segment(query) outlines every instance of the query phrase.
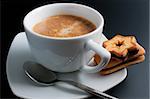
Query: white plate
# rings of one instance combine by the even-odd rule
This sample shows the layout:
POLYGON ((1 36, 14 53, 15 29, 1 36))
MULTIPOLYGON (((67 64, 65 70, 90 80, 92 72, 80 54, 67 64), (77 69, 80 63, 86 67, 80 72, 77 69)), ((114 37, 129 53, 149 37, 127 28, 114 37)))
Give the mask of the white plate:
MULTIPOLYGON (((24 98, 41 99, 70 99, 83 98, 88 96, 90 95, 81 90, 77 88, 67 84, 59 82, 54 86, 47 86, 49 87, 39 86, 37 85, 33 82, 24 74, 23 69, 22 67, 24 62, 29 60, 31 61, 33 60, 34 62, 34 59, 31 54, 30 51, 26 36, 24 32, 20 33, 14 38, 14 39, 11 45, 7 59, 7 76, 10 87, 12 91, 16 96, 24 98)), ((110 75, 104 76, 99 75, 98 73, 94 74, 89 74, 81 72, 76 72, 69 74, 64 74, 62 78, 68 79, 72 79, 76 81, 78 81, 95 89, 99 90, 103 92, 115 86, 121 82, 126 78, 127 74, 127 70, 125 69, 124 69, 110 75)), ((107 39, 106 38, 103 34, 103 41, 107 39)))

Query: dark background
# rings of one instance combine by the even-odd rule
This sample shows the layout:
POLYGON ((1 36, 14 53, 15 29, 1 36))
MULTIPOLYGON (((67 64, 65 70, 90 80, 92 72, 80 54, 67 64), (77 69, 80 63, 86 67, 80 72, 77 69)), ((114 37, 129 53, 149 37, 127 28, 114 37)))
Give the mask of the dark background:
MULTIPOLYGON (((24 17, 28 12, 37 7, 46 4, 58 2, 74 2, 84 4, 92 7, 99 11, 103 16, 105 20, 104 33, 108 39, 114 35, 119 33, 125 35, 135 35, 138 41, 146 50, 146 60, 142 63, 132 66, 128 68, 128 75, 126 79, 120 84, 108 91, 107 92, 108 94, 119 97, 121 99, 148 99, 149 89, 149 67, 148 69, 149 63, 149 30, 149 0, 28 0, 30 1, 24 0, 1 0, 1 40, 1 53, 0 53, 2 57, 1 62, 1 97, 4 98, 19 98, 14 95, 13 94, 10 89, 7 81, 6 70, 6 59, 9 48, 12 41, 16 34, 22 31, 24 31, 22 21, 24 17)), ((95 99, 95 97, 91 98, 95 99)))

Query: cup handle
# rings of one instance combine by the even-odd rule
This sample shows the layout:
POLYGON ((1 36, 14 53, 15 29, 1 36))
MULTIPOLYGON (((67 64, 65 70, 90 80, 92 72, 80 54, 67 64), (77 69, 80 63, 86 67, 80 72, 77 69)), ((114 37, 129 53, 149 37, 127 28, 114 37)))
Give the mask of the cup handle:
POLYGON ((85 71, 89 73, 93 73, 97 72, 101 70, 107 65, 110 60, 111 56, 110 52, 109 52, 104 48, 92 40, 90 40, 86 42, 85 47, 86 49, 95 51, 100 57, 101 55, 101 61, 98 65, 91 67, 93 66, 89 66, 85 64, 84 64, 81 70, 85 71))

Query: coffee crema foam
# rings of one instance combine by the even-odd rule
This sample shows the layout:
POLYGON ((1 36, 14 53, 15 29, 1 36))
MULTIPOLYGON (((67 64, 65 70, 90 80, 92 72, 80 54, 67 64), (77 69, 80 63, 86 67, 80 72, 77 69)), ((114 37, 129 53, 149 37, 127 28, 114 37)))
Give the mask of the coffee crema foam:
POLYGON ((83 35, 91 32, 95 30, 96 28, 96 26, 91 22, 86 19, 76 16, 70 15, 58 15, 54 16, 50 16, 42 21, 38 23, 33 26, 33 31, 37 33, 51 37, 73 37, 83 35))

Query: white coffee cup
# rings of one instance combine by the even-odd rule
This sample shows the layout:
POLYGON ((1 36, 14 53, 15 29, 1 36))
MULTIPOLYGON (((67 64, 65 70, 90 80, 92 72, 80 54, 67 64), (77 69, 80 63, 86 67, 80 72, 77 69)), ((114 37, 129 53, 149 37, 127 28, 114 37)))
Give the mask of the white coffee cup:
POLYGON ((79 70, 79 69, 90 73, 94 73, 99 71, 103 69, 108 63, 110 59, 111 56, 109 52, 101 46, 94 41, 97 39, 100 41, 100 39, 98 39, 99 36, 102 37, 102 32, 104 24, 104 20, 101 14, 97 11, 90 7, 84 5, 71 3, 57 3, 53 4, 49 4, 35 9, 28 13, 25 17, 23 22, 28 41, 33 55, 36 58, 37 62, 49 69, 58 72, 70 72, 74 71, 79 70), (96 25, 97 29, 87 34, 75 37, 64 38, 50 37, 42 35, 35 33, 32 29, 35 24, 50 16, 57 15, 62 15, 62 14, 66 15, 66 14, 78 16, 85 18, 89 20, 96 25), (87 65, 86 60, 87 53, 91 50, 92 50, 98 54, 99 54, 101 58, 101 62, 96 66, 92 67, 87 65))

